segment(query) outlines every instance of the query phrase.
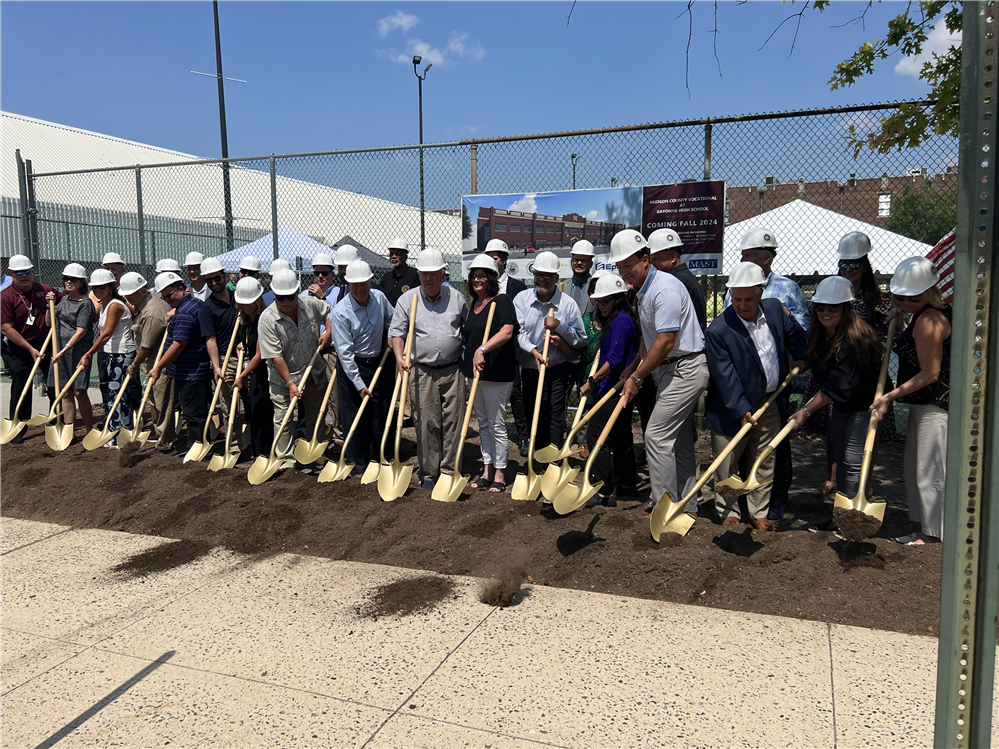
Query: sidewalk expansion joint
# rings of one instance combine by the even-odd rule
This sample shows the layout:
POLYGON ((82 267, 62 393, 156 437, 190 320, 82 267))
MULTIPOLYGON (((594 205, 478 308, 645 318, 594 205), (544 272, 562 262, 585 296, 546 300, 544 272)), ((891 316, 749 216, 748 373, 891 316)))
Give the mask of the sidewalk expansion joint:
POLYGON ((838 749, 838 735, 836 719, 835 685, 833 655, 833 649, 831 635, 831 623, 827 623, 827 641, 829 652, 830 676, 830 686, 832 717, 833 743, 833 749, 838 749))
POLYGON ((27 543, 4 552, 0 552, 0 556, 5 556, 20 550, 64 534, 77 529, 71 527, 63 530, 33 541, 27 543))

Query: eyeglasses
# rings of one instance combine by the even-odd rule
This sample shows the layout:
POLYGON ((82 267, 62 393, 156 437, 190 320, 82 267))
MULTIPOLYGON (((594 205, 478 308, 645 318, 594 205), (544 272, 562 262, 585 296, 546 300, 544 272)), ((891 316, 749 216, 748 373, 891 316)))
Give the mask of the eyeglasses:
POLYGON ((920 299, 921 295, 910 296, 900 295, 893 295, 895 299, 901 302, 914 302, 920 299))
POLYGON ((26 275, 33 275, 33 269, 26 269, 28 270, 14 271, 12 272, 14 276, 18 276, 18 277, 26 275))
POLYGON ((841 310, 843 304, 832 304, 816 303, 814 306, 817 312, 837 312, 841 310))
POLYGON ((488 276, 481 274, 473 274, 471 277, 473 281, 488 281, 488 276))
POLYGON ((256 271, 242 269, 238 272, 241 278, 250 277, 257 278, 260 274, 256 271))
POLYGON ((74 277, 62 277, 62 284, 69 283, 80 283, 82 279, 74 277))
POLYGON ((275 294, 274 299, 278 302, 288 302, 292 301, 296 298, 296 294, 285 295, 281 295, 275 294))
POLYGON ((839 270, 857 270, 861 269, 863 265, 862 261, 840 261, 838 264, 839 270))
POLYGON ((207 276, 204 277, 206 282, 213 285, 217 283, 225 282, 223 277, 220 273, 219 275, 207 276))
POLYGON ((330 275, 334 272, 331 270, 324 270, 314 269, 314 276, 321 276, 319 275, 326 276, 330 275))

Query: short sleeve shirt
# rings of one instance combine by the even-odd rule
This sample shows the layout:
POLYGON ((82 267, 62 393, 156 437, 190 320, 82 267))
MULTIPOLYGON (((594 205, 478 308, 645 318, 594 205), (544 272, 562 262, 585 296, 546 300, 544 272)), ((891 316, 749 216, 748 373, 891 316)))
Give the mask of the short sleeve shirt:
POLYGON ((432 300, 425 294, 420 286, 407 292, 400 297, 396 305, 389 332, 389 337, 406 338, 408 331, 411 301, 414 294, 419 297, 414 328, 414 340, 411 357, 413 362, 436 367, 452 364, 459 360, 462 354, 461 329, 467 314, 467 306, 463 297, 454 288, 444 285, 436 300, 432 300))
MULTIPOLYGON (((35 282, 29 292, 21 292, 13 283, 0 293, 0 318, 3 323, 10 323, 17 332, 28 342, 37 346, 43 342, 48 333, 49 327, 44 320, 48 307, 48 303, 45 297, 48 292, 56 290, 47 285, 35 282)), ((62 294, 56 291, 56 301, 61 300, 62 294)))
POLYGON ((199 313, 199 321, 202 335, 207 339, 214 337, 218 348, 224 351, 227 347, 233 331, 238 313, 233 292, 229 294, 229 299, 228 303, 212 294, 205 301, 199 313))
POLYGON ((136 348, 157 349, 162 336, 166 329, 169 306, 157 295, 151 294, 133 311, 133 331, 136 348))
POLYGON ((414 267, 407 266, 401 275, 396 276, 394 269, 389 271, 382 277, 382 284, 386 298, 394 308, 400 296, 411 289, 418 287, 420 283, 418 271, 414 267))
POLYGON ((190 381, 210 378, 212 371, 205 341, 200 329, 199 312, 204 302, 188 294, 176 309, 175 313, 168 326, 167 340, 164 345, 166 350, 176 341, 187 342, 187 346, 176 359, 167 366, 166 371, 167 376, 176 380, 190 381))
POLYGON ((79 300, 73 300, 67 295, 61 299, 56 307, 57 333, 60 348, 65 347, 73 336, 77 333, 77 328, 83 328, 87 331, 74 347, 82 353, 89 350, 95 340, 94 325, 96 318, 94 307, 89 298, 85 297, 79 300))
MULTIPOLYGON (((297 323, 279 310, 276 303, 271 305, 261 313, 258 328, 261 357, 268 361, 268 381, 273 385, 287 389, 287 384, 274 367, 273 360, 277 358, 283 359, 293 380, 298 384, 318 346, 317 328, 328 319, 331 309, 325 301, 309 296, 297 298, 298 306, 298 318, 297 323)), ((311 378, 316 385, 323 385, 327 382, 326 366, 313 366, 311 378)))
POLYGON ((698 353, 704 350, 704 338, 693 309, 693 304, 687 291, 681 282, 669 274, 650 268, 648 275, 638 294, 640 323, 646 348, 650 350, 658 334, 671 331, 676 334, 674 345, 667 357, 667 362, 687 354, 698 353))
MULTIPOLYGON (((496 334, 506 325, 514 325, 514 334, 509 341, 499 348, 491 350, 485 355, 485 367, 480 375, 481 380, 489 382, 513 382, 516 376, 517 358, 516 314, 513 302, 506 294, 498 294, 493 300, 496 305, 490 333, 490 337, 496 334)), ((473 377, 472 362, 475 352, 483 343, 486 322, 488 318, 489 304, 478 313, 474 313, 474 306, 470 309, 466 319, 464 328, 466 344, 462 368, 467 377, 473 377)))

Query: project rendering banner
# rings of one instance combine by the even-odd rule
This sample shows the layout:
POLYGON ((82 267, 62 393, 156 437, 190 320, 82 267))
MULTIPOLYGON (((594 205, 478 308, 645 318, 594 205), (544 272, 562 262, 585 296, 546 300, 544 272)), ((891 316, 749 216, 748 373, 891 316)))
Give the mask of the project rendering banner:
POLYGON ((552 251, 561 258, 561 277, 566 278, 572 275, 569 258, 573 244, 583 239, 593 243, 596 254, 593 271, 604 268, 617 272, 609 257, 609 245, 614 234, 625 229, 637 230, 647 237, 658 228, 670 228, 677 232, 684 244, 684 261, 694 274, 707 275, 721 273, 724 224, 725 181, 706 181, 667 185, 635 186, 547 192, 463 196, 462 207, 464 273, 473 256, 483 251, 490 239, 502 239, 511 249, 506 273, 513 277, 527 279, 532 277, 533 258, 542 250, 552 251))

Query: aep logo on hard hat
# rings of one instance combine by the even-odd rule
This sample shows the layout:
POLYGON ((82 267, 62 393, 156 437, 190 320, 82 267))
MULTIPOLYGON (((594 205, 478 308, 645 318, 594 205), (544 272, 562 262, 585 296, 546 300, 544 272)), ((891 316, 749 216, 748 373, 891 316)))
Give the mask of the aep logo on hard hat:
POLYGON ((772 238, 770 234, 764 234, 764 241, 771 241, 772 238))
POLYGON ((533 275, 534 271, 534 262, 531 262, 528 266, 528 273, 529 273, 533 275))

